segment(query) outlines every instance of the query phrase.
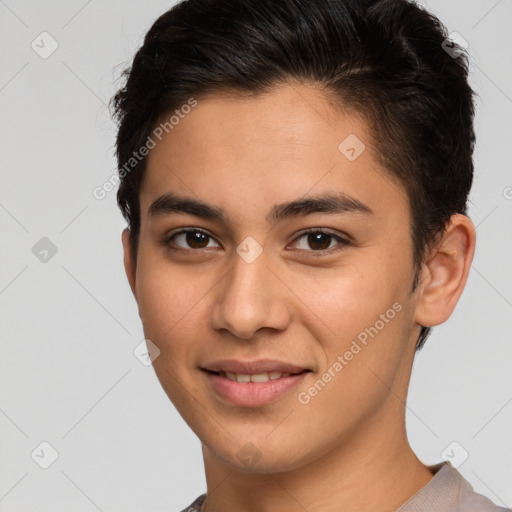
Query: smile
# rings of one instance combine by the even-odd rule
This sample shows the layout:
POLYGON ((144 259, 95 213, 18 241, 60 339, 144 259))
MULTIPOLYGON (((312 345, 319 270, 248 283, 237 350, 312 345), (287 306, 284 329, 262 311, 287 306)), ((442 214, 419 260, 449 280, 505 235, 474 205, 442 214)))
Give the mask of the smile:
POLYGON ((249 407, 255 407, 273 403, 284 397, 286 393, 296 387, 311 370, 306 370, 296 373, 292 373, 275 371, 252 374, 235 373, 222 371, 216 372, 207 370, 203 370, 213 391, 222 399, 234 405, 249 407))

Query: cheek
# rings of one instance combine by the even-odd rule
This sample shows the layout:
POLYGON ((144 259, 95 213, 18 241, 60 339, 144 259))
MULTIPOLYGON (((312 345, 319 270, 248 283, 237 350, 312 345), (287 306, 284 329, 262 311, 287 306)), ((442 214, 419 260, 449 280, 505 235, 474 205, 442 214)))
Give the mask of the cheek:
POLYGON ((178 279, 172 279, 164 272, 158 270, 158 268, 152 267, 151 270, 144 270, 138 273, 137 279, 138 287, 138 302, 141 319, 148 336, 157 334, 161 335, 164 332, 171 329, 178 319, 182 305, 179 300, 179 295, 178 290, 182 287, 178 279))
POLYGON ((353 391, 357 397, 361 393, 355 388, 365 382, 368 387, 375 382, 376 377, 370 373, 370 367, 386 381, 396 371, 404 351, 408 345, 408 331, 411 327, 412 317, 408 311, 410 270, 406 261, 398 261, 397 256, 391 252, 387 255, 380 251, 380 255, 372 255, 369 250, 367 258, 360 258, 358 262, 336 270, 329 275, 325 274, 315 284, 316 293, 311 295, 317 317, 314 337, 322 341, 325 367, 330 369, 338 360, 338 356, 342 357, 343 371, 334 372, 338 375, 344 374, 345 385, 349 391, 354 383, 353 391))
POLYGON ((310 297, 310 302, 318 316, 337 335, 343 338, 354 336, 361 330, 372 325, 397 301, 403 300, 404 294, 404 278, 397 274, 397 270, 383 263, 382 258, 367 258, 365 262, 362 258, 356 263, 334 269, 330 272, 319 273, 315 276, 314 287, 309 283, 305 290, 305 296, 310 297))
POLYGON ((209 288, 208 283, 208 271, 191 271, 191 267, 180 267, 172 263, 160 253, 150 247, 141 250, 137 274, 137 289, 139 310, 143 324, 148 329, 167 332, 176 328, 182 323, 189 321, 189 315, 194 315, 195 305, 199 304, 209 288))
POLYGON ((389 396, 391 388, 398 394, 402 393, 393 384, 401 371, 408 339, 407 334, 411 319, 407 306, 407 297, 404 286, 397 286, 396 281, 390 277, 382 279, 377 267, 365 272, 352 270, 349 277, 345 276, 323 283, 329 286, 329 292, 317 295, 316 306, 320 320, 316 324, 315 336, 322 344, 322 362, 317 380, 308 388, 302 389, 301 400, 311 400, 310 406, 304 406, 304 411, 330 411, 329 415, 322 424, 325 431, 336 432, 342 420, 348 427, 354 427, 378 411, 389 396), (330 331, 325 330, 324 325, 329 325, 330 331))
POLYGON ((209 287, 199 286, 200 276, 195 273, 184 273, 178 271, 166 262, 159 261, 155 258, 152 262, 148 259, 142 260, 138 275, 138 295, 139 309, 145 336, 157 346, 160 352, 158 356, 153 362, 153 368, 163 388, 173 403, 184 417, 188 414, 187 404, 190 400, 190 396, 199 393, 195 388, 198 384, 191 377, 197 355, 198 338, 201 334, 197 331, 204 322, 206 313, 204 297, 209 287))

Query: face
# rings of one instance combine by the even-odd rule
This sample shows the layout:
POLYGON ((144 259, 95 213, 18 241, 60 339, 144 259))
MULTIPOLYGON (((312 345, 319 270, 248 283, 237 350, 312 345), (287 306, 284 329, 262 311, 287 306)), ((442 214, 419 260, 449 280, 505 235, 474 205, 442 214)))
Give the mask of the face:
POLYGON ((140 193, 141 223, 137 267, 130 261, 125 237, 127 268, 146 336, 161 351, 153 364, 161 384, 178 411, 212 454, 233 467, 256 472, 293 470, 346 446, 357 447, 375 433, 384 440, 403 420, 397 412, 398 397, 405 398, 419 327, 415 320, 416 295, 410 295, 413 273, 410 209, 406 193, 379 165, 366 125, 357 115, 335 110, 322 93, 310 87, 288 85, 256 98, 213 96, 200 100, 150 152, 140 193))

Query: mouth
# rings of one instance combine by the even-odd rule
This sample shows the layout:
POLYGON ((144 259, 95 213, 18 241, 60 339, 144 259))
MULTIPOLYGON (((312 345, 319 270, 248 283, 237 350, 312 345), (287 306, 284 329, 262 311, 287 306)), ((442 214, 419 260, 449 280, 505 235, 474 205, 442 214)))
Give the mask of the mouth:
POLYGON ((202 372, 206 377, 209 389, 213 392, 216 398, 227 404, 245 407, 259 407, 283 400, 313 371, 309 369, 294 369, 290 371, 273 370, 269 371, 258 371, 258 373, 241 373, 218 369, 216 370, 202 368, 202 372))
POLYGON ((215 375, 228 379, 233 382, 244 383, 254 382, 255 383, 261 383, 299 375, 312 371, 307 368, 301 371, 289 372, 274 371, 249 374, 250 373, 239 373, 224 371, 215 371, 206 369, 202 369, 210 374, 215 375))

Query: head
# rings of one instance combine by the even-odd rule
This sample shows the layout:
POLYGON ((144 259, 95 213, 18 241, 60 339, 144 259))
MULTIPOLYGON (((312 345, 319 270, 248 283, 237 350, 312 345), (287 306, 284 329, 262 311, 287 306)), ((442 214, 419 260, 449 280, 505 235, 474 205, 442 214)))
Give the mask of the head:
POLYGON ((287 443, 303 445, 305 450, 286 462, 290 468, 329 449, 329 440, 388 414, 389 390, 379 380, 406 392, 413 356, 423 345, 432 327, 448 319, 463 289, 474 249, 474 231, 465 211, 473 175, 473 94, 467 82, 467 61, 464 54, 454 59, 442 49, 446 31, 437 19, 413 3, 403 0, 362 1, 310 0, 190 0, 176 5, 153 24, 126 74, 126 82, 113 99, 119 125, 117 148, 120 177, 118 203, 129 225, 123 234, 126 269, 147 337, 159 348, 160 356, 153 362, 159 379, 180 413, 206 444, 217 436, 216 450, 228 460, 228 438, 262 440, 261 424, 269 426, 283 416, 283 400, 258 407, 230 406, 211 391, 205 366, 218 358, 255 359, 268 356, 297 363, 309 370, 296 392, 302 390, 302 402, 288 397, 287 408, 293 403, 299 423, 310 413, 326 414, 343 387, 344 401, 334 409, 347 420, 342 427, 335 417, 315 450, 308 452, 308 439, 318 439, 318 424, 291 435, 283 425, 264 464, 269 468, 291 450, 287 443), (330 370, 329 385, 311 392, 307 391, 330 370), (350 358, 345 365, 336 356, 345 354, 350 358), (218 424, 221 417, 228 423, 227 431, 218 424), (182 228, 198 228, 187 235, 182 228))

